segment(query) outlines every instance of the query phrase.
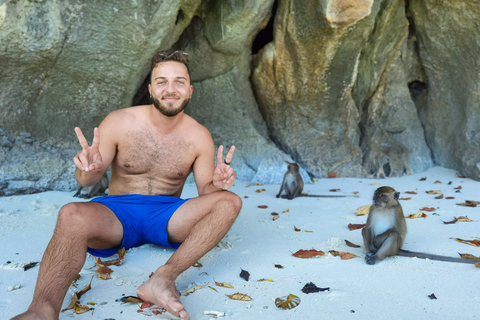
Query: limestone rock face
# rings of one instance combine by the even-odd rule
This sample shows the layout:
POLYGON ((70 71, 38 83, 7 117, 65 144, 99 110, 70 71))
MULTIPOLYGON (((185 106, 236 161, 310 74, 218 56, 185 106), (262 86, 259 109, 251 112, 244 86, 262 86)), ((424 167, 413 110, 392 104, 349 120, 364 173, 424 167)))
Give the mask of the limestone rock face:
POLYGON ((73 128, 79 125, 90 142, 93 130, 109 112, 135 104, 149 103, 147 91, 150 58, 158 51, 172 48, 188 52, 194 93, 186 111, 210 130, 216 145, 236 146, 234 161, 239 178, 261 183, 281 183, 287 161, 299 162, 305 182, 311 176, 322 178, 335 171, 338 177, 390 177, 421 172, 434 165, 449 167, 480 181, 480 61, 478 57, 480 46, 480 7, 471 1, 339 0, 309 1, 279 0, 143 0, 110 2, 78 0, 54 1, 0 1, 0 195, 36 192, 47 190, 73 190, 75 186, 73 157, 79 148, 73 128))

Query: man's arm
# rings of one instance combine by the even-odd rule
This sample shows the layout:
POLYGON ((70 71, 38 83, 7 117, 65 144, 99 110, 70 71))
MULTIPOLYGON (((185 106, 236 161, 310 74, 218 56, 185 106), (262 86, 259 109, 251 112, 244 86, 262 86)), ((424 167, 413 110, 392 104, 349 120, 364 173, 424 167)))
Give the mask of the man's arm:
POLYGON ((218 191, 226 190, 232 186, 236 178, 236 173, 232 167, 226 164, 231 162, 235 148, 233 145, 225 158, 225 164, 223 158, 223 146, 220 146, 217 153, 217 164, 215 168, 213 158, 215 154, 215 147, 209 132, 205 129, 206 133, 201 136, 199 145, 199 154, 196 159, 193 166, 193 172, 199 195, 207 194, 218 191))
POLYGON ((86 187, 93 185, 100 180, 112 162, 116 152, 116 144, 114 140, 112 140, 112 130, 109 129, 113 117, 109 115, 105 119, 100 125, 99 128, 94 128, 94 138, 91 146, 89 146, 80 128, 74 128, 81 146, 82 146, 82 150, 75 156, 73 160, 77 167, 75 173, 75 177, 77 181, 81 186, 86 187), (100 133, 102 136, 102 143, 100 143, 100 133))

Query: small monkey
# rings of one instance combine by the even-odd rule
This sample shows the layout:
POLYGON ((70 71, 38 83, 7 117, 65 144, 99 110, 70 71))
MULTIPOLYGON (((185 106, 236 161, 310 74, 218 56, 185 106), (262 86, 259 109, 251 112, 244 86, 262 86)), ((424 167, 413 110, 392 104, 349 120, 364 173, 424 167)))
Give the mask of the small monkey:
POLYGON ((414 252, 400 249, 404 242, 407 231, 406 223, 402 208, 398 201, 400 193, 387 186, 382 186, 375 191, 373 198, 373 205, 371 206, 366 226, 362 230, 364 245, 368 253, 365 258, 367 263, 371 265, 387 257, 396 255, 441 261, 473 264, 480 261, 475 260, 429 254, 420 252, 414 252))
POLYGON ((105 192, 107 189, 109 184, 109 180, 107 175, 105 172, 104 174, 100 180, 95 184, 93 186, 85 187, 80 186, 77 191, 74 195, 74 197, 78 197, 80 198, 87 199, 98 196, 106 196, 105 192))
POLYGON ((300 174, 298 164, 285 161, 288 165, 288 169, 284 176, 279 192, 276 196, 278 198, 280 197, 289 199, 290 200, 297 197, 326 197, 330 198, 345 197, 359 197, 355 195, 312 195, 302 194, 304 182, 300 174), (285 190, 286 195, 282 195, 282 190, 285 190))

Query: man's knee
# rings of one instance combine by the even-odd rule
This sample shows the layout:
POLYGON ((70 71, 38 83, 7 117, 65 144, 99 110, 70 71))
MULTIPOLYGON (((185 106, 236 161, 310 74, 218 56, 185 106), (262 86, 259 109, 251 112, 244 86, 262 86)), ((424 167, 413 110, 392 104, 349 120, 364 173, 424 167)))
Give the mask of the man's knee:
POLYGON ((229 209, 228 212, 236 219, 242 207, 243 203, 240 197, 234 193, 230 192, 231 191, 221 192, 221 198, 217 203, 221 204, 229 209))
POLYGON ((63 206, 60 210, 58 216, 57 224, 57 228, 71 227, 74 228, 79 229, 83 226, 88 224, 87 220, 87 216, 83 210, 85 205, 84 203, 70 203, 63 206))

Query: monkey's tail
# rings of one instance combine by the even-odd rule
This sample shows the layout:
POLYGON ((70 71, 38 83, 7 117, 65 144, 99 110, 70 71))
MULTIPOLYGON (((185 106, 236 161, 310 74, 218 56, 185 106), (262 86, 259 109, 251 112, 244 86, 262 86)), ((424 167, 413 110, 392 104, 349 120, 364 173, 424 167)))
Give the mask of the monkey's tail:
POLYGON ((423 259, 427 259, 440 261, 451 262, 462 263, 471 264, 480 263, 480 260, 468 259, 461 258, 455 257, 450 257, 438 255, 424 253, 420 252, 416 252, 400 249, 398 253, 397 254, 398 256, 409 257, 415 257, 423 259))

